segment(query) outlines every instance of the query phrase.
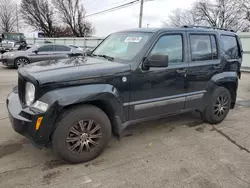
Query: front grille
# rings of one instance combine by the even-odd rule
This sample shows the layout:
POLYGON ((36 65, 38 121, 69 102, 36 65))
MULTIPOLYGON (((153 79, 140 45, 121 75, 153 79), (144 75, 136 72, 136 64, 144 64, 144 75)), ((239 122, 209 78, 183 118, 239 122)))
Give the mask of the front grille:
POLYGON ((25 103, 25 80, 23 78, 19 77, 18 78, 18 91, 19 99, 22 105, 26 104, 25 103))

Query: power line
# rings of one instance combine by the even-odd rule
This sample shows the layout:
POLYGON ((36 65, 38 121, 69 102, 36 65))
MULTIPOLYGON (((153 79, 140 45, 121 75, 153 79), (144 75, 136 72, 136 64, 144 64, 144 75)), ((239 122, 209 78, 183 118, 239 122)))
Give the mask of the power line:
MULTIPOLYGON (((98 7, 102 7, 102 10, 104 10, 111 8, 115 7, 113 6, 118 6, 129 2, 132 0, 119 0, 121 1, 117 1, 112 3, 102 3, 100 2, 98 5, 98 7)), ((88 12, 92 12, 96 13, 94 12, 98 11, 96 12, 101 11, 100 9, 98 9, 96 10, 97 5, 96 7, 97 4, 90 4, 92 6, 89 6, 89 4, 90 3, 86 4, 88 8, 87 7, 88 12)), ((105 1, 101 0, 103 2, 105 1)))
POLYGON ((120 9, 130 6, 131 6, 138 3, 139 1, 140 0, 136 0, 129 2, 112 8, 111 8, 101 11, 91 14, 84 16, 87 17, 88 17, 100 14, 114 11, 120 9))
MULTIPOLYGON (((124 3, 125 3, 127 2, 123 2, 126 0, 122 0, 120 1, 114 2, 108 5, 111 6, 119 4, 124 3)), ((127 1, 128 1, 129 0, 127 0, 127 1)))

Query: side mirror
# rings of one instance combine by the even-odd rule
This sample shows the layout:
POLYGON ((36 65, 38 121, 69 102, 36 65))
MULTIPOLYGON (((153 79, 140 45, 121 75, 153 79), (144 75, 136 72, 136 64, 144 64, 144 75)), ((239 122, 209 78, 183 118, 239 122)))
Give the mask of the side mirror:
POLYGON ((89 49, 88 48, 85 52, 86 56, 87 55, 91 54, 93 50, 89 49))
POLYGON ((38 52, 40 51, 37 50, 33 51, 33 53, 38 54, 38 52))
POLYGON ((144 63, 144 67, 148 68, 153 67, 168 67, 168 63, 169 59, 168 55, 166 55, 154 54, 150 56, 144 63))

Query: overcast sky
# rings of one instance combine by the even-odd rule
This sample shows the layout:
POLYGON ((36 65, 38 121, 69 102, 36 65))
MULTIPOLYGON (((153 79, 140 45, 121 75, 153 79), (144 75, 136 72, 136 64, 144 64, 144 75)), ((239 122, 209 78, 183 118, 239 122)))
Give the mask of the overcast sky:
MULTIPOLYGON (((87 19, 92 22, 92 23, 95 28, 95 36, 103 37, 113 32, 125 29, 135 28, 139 27, 138 26, 140 3, 135 4, 135 5, 125 8, 114 11, 115 12, 105 13, 89 17, 87 19)), ((189 8, 195 0, 150 0, 146 0, 144 7, 143 23, 143 27, 147 27, 147 24, 149 24, 149 27, 162 27, 162 21, 166 20, 169 15, 173 9, 180 8, 189 8)), ((134 0, 82 0, 84 4, 85 8, 87 12, 87 15, 107 9, 129 2, 134 0)))
MULTIPOLYGON (((134 28, 138 27, 140 3, 139 3, 132 6, 112 12, 98 15, 94 16, 88 18, 93 24, 96 30, 95 35, 99 36, 103 36, 107 35, 112 32, 124 29, 130 28, 134 28)), ((154 0, 152 1, 145 2, 144 8, 143 23, 143 27, 147 27, 147 24, 149 24, 149 27, 162 27, 162 21, 166 20, 169 15, 173 9, 180 8, 189 8, 196 1, 194 0, 154 0)), ((133 0, 83 0, 86 8, 87 14, 98 12, 98 11, 132 1, 133 0)))

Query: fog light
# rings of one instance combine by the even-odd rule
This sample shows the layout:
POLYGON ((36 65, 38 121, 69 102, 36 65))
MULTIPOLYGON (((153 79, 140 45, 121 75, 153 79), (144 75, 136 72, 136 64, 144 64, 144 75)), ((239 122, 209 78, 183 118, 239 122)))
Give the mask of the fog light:
POLYGON ((43 118, 44 117, 40 117, 37 119, 36 126, 36 131, 40 129, 40 126, 42 122, 43 118))
POLYGON ((34 108, 43 112, 46 112, 48 108, 48 104, 40 101, 36 101, 32 106, 34 108))

